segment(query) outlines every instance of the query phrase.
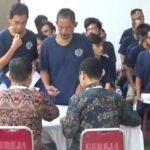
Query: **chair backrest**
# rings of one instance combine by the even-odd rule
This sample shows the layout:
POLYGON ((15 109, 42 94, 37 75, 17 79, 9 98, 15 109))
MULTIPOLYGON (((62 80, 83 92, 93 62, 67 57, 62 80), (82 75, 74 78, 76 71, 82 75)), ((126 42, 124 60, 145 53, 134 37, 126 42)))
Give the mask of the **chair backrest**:
POLYGON ((87 129, 83 131, 81 135, 80 146, 80 150, 124 150, 124 144, 123 135, 123 131, 121 129, 117 128, 95 128, 91 129, 87 129))
POLYGON ((22 126, 0 126, 0 150, 34 150, 33 141, 33 137, 32 132, 28 127, 22 126))

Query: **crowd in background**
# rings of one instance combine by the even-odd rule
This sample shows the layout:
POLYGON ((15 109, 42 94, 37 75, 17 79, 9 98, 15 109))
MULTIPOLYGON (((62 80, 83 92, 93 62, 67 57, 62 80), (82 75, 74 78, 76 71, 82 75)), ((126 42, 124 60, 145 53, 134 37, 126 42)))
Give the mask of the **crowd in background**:
MULTIPOLYGON (((116 57, 113 44, 107 40, 107 34, 103 28, 102 23, 99 18, 91 17, 85 18, 84 24, 85 30, 83 33, 74 33, 74 30, 77 25, 75 14, 70 8, 63 8, 58 12, 56 22, 56 28, 46 15, 38 15, 34 20, 37 30, 36 34, 25 28, 29 17, 28 8, 25 4, 17 3, 12 6, 10 11, 9 18, 10 26, 6 29, 0 32, 0 95, 0 99, 5 105, 9 107, 10 111, 4 109, 0 103, 0 111, 5 117, 0 116, 0 125, 18 125, 22 122, 15 122, 16 118, 22 116, 26 118, 21 121, 30 120, 31 121, 33 117, 37 122, 31 125, 24 123, 35 131, 34 136, 39 138, 41 127, 41 121, 36 119, 36 117, 52 120, 57 117, 59 113, 56 105, 69 105, 66 117, 61 120, 63 131, 65 136, 70 137, 74 140, 70 149, 79 149, 79 137, 81 132, 88 127, 116 127, 121 123, 127 125, 136 126, 141 123, 139 116, 134 112, 130 106, 137 106, 136 109, 143 119, 144 109, 150 105, 142 104, 141 93, 150 93, 150 35, 150 25, 144 22, 144 15, 142 9, 135 9, 131 10, 131 15, 132 27, 124 31, 120 40, 120 47, 118 51, 121 57, 122 66, 120 70, 116 70, 116 57), (25 97, 29 104, 24 104, 20 108, 26 112, 34 112, 30 119, 26 117, 26 113, 18 113, 15 103, 18 105, 21 101, 24 101, 25 97), (31 82, 34 78, 35 71, 40 77, 34 85, 35 89, 31 86, 31 82), (102 110, 107 112, 105 117, 102 116, 102 110), (8 117, 6 117, 4 111, 7 111, 8 117), (12 117, 14 122, 8 121, 12 117), (27 105, 27 110, 22 109, 27 105), (30 87, 31 91, 25 87, 30 87), (10 103, 14 104, 10 108, 10 103), (38 110, 36 114, 33 110, 38 110), (5 104, 6 99, 9 103, 5 104), (98 101, 104 101, 103 104, 98 101), (49 110, 49 114, 45 113, 49 110), (105 118, 103 121, 101 118, 105 118)), ((37 140, 34 145, 37 145, 37 140)))

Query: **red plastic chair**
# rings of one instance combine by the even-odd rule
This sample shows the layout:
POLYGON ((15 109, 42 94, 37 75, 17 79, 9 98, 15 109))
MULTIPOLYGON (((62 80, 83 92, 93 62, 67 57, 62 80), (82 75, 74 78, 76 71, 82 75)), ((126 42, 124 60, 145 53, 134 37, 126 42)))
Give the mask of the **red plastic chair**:
POLYGON ((123 135, 123 131, 121 129, 117 128, 104 128, 98 129, 100 128, 96 128, 92 129, 87 129, 82 132, 81 137, 80 150, 124 150, 124 144, 123 135))
POLYGON ((33 141, 33 137, 32 132, 28 127, 22 126, 0 126, 0 150, 34 150, 33 141))

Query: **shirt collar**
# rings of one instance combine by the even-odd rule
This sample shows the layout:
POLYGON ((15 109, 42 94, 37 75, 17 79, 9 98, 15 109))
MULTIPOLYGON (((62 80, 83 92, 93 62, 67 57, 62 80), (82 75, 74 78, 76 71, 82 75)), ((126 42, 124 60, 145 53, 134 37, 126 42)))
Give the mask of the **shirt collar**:
POLYGON ((98 83, 100 82, 94 82, 96 83, 92 83, 86 86, 85 90, 86 90, 93 88, 102 88, 102 86, 98 83))
POLYGON ((27 89, 29 87, 18 85, 14 85, 10 86, 10 89, 27 89))

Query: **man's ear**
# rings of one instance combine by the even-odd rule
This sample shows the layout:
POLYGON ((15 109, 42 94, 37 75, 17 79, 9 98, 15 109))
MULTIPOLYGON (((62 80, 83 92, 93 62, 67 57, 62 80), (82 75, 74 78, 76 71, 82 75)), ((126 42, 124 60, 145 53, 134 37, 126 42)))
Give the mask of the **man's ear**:
POLYGON ((86 72, 83 72, 82 75, 83 80, 87 79, 88 78, 89 80, 88 74, 87 76, 86 72))
POLYGON ((28 76, 28 80, 30 83, 31 85, 32 79, 33 74, 32 73, 28 76))
POLYGON ((11 82, 12 82, 12 79, 11 74, 12 73, 8 72, 8 77, 11 82))

